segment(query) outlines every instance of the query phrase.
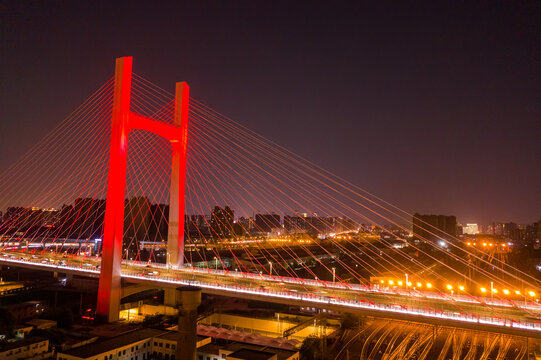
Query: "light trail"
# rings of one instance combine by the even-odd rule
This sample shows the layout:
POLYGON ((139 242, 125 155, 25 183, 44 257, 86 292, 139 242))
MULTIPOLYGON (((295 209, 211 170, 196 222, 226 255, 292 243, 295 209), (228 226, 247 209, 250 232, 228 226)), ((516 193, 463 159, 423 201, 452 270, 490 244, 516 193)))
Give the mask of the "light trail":
MULTIPOLYGON (((137 282, 142 282, 162 285, 168 287, 183 285, 198 286, 207 291, 242 296, 251 295, 267 301, 278 300, 293 303, 301 303, 325 308, 325 306, 337 308, 342 311, 367 310, 390 314, 399 314, 432 319, 448 320, 465 323, 486 325, 536 331, 541 332, 541 323, 529 321, 524 319, 519 320, 443 311, 428 310, 391 304, 386 304, 325 296, 315 292, 309 294, 305 293, 237 285, 229 285, 219 281, 233 277, 256 281, 252 281, 252 285, 282 283, 309 286, 316 288, 334 288, 349 291, 363 291, 367 293, 376 293, 396 295, 402 297, 426 297, 432 295, 431 299, 448 302, 447 298, 417 291, 408 293, 377 289, 372 286, 353 284, 331 283, 319 280, 300 279, 249 273, 231 272, 222 270, 187 268, 179 270, 168 269, 165 264, 153 264, 152 268, 162 270, 166 273, 147 277, 143 271, 149 269, 146 263, 139 263, 131 261, 124 261, 122 277, 137 282), (181 279, 187 275, 193 279, 181 279), (205 275, 209 277, 215 281, 205 279, 205 275)), ((100 270, 95 267, 99 264, 99 258, 81 260, 80 265, 63 265, 47 263, 41 263, 46 257, 30 258, 11 258, 16 256, 4 254, 0 258, 0 262, 5 264, 20 265, 41 268, 45 270, 61 272, 69 272, 85 276, 99 277, 100 270), (83 261, 95 263, 90 266, 85 265, 83 261)), ((541 306, 535 303, 528 303, 528 309, 541 312, 541 306)), ((513 306, 493 300, 494 306, 513 306)), ((455 301, 464 301, 463 296, 457 297, 455 301)), ((483 301, 489 302, 490 298, 483 301)))

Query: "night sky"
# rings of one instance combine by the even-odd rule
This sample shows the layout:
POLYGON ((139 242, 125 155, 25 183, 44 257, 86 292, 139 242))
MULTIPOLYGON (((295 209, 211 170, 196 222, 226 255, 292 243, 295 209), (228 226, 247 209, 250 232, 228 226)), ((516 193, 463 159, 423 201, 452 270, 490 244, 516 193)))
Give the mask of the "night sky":
POLYGON ((273 1, 193 1, 189 2, 157 1, 0 1, 0 172, 8 167, 113 74, 115 56, 134 56, 134 71, 173 92, 174 82, 184 80, 190 84, 192 96, 274 141, 410 212, 455 214, 462 223, 498 221, 534 222, 541 218, 541 3, 537 1, 460 1, 407 2, 273 1))

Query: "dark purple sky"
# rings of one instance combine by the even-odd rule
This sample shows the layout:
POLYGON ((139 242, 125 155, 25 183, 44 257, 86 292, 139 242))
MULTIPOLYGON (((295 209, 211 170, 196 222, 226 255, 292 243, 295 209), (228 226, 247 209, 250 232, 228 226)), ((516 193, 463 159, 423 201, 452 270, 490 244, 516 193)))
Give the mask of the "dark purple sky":
POLYGON ((541 219, 541 4, 537 1, 495 1, 472 5, 470 1, 390 2, 274 1, 195 1, 189 2, 127 1, 0 1, 0 172, 15 160, 86 98, 93 90, 113 74, 115 56, 134 55, 134 71, 172 92, 174 81, 189 81, 192 96, 284 146, 411 212, 456 214, 461 222, 515 221, 532 222, 541 219))

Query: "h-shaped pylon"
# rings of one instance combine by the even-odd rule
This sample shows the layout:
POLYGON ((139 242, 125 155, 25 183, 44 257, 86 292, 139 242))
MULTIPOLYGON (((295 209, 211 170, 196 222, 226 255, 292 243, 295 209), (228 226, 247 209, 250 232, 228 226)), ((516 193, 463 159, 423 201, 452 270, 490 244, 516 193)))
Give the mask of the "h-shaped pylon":
POLYGON ((184 82, 176 83, 174 115, 174 125, 170 125, 130 111, 132 68, 132 57, 116 58, 115 80, 111 128, 111 140, 109 164, 106 206, 104 222, 101 269, 99 284, 96 314, 98 318, 110 322, 118 320, 120 306, 121 284, 121 269, 125 196, 128 137, 131 130, 138 129, 156 134, 170 141, 172 148, 172 157, 167 254, 167 262, 169 266, 175 268, 182 266, 184 257, 184 230, 186 154, 187 150, 188 128, 189 86, 184 82))

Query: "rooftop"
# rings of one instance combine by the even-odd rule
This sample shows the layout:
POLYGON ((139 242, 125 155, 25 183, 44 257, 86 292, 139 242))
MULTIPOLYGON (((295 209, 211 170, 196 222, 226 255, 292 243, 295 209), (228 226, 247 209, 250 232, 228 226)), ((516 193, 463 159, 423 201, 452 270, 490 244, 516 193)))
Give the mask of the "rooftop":
POLYGON ((27 337, 27 338, 20 340, 11 342, 7 342, 0 345, 0 352, 3 352, 12 349, 14 349, 25 346, 30 345, 44 341, 48 341, 49 340, 43 337, 27 337))
MULTIPOLYGON (((210 343, 203 346, 198 349, 198 353, 199 352, 212 355, 220 355, 220 349, 230 351, 234 354, 242 350, 249 350, 254 351, 258 353, 265 353, 273 355, 276 355, 278 360, 283 360, 288 359, 296 353, 297 351, 257 345, 247 343, 237 342, 234 342, 226 344, 210 343)), ((259 357, 254 357, 253 359, 260 359, 259 357)), ((246 357, 246 359, 252 359, 251 357, 246 357)), ((242 351, 239 355, 243 356, 242 351)), ((269 359, 268 358, 262 358, 263 359, 269 359)), ((233 354, 227 355, 229 356, 233 354)))
MULTIPOLYGON (((166 340, 177 341, 178 338, 177 331, 169 331, 157 336, 159 338, 166 340)), ((197 335, 197 340, 195 341, 199 342, 204 340, 208 338, 209 337, 205 336, 197 335)))
POLYGON ((95 342, 76 348, 68 350, 62 353, 82 358, 86 358, 110 351, 114 349, 147 339, 162 335, 166 331, 150 328, 142 328, 111 338, 101 339, 95 342))
POLYGON ((242 349, 234 352, 228 355, 228 357, 237 358, 237 359, 256 360, 266 360, 271 359, 276 356, 274 353, 256 350, 248 349, 242 349))

